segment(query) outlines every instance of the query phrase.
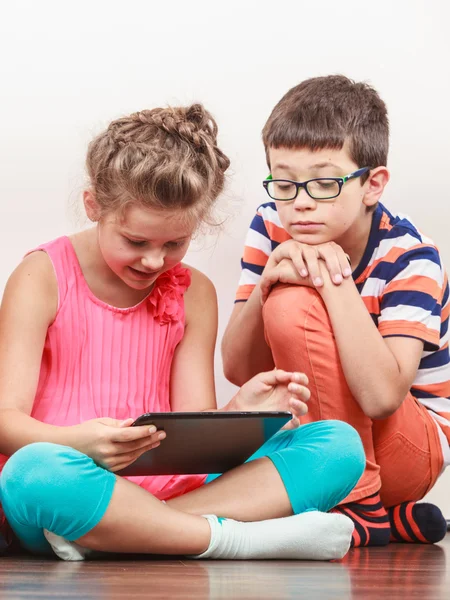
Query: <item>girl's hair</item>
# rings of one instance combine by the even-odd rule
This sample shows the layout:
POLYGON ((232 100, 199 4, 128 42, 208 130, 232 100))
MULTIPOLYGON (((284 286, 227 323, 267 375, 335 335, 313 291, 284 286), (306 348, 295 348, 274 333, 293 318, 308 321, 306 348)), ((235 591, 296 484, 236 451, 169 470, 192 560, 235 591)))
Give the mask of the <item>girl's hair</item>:
POLYGON ((187 217, 204 220, 224 187, 225 173, 231 162, 217 146, 217 124, 209 112, 200 103, 185 107, 158 108, 140 111, 114 121, 89 144, 86 163, 91 186, 102 213, 122 209, 131 203, 138 203, 145 207, 161 210, 185 209, 187 217))

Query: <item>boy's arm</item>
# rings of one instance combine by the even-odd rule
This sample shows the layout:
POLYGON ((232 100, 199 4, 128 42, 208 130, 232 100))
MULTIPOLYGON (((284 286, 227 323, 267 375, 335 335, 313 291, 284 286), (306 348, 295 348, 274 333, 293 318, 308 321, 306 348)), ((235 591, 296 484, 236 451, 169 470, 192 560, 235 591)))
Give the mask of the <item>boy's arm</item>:
POLYGON ((271 351, 265 340, 259 282, 254 288, 247 302, 237 302, 234 308, 222 340, 222 353, 224 373, 226 378, 236 385, 241 386, 259 372, 273 370, 274 364, 271 351))
POLYGON ((347 382, 365 413, 374 418, 384 418, 396 410, 416 380, 423 351, 438 350, 440 346, 442 302, 446 283, 446 279, 438 251, 432 244, 411 239, 409 246, 394 260, 378 270, 379 276, 383 274, 382 280, 373 280, 375 288, 385 279, 379 303, 380 313, 376 327, 353 282, 349 281, 339 290, 327 283, 323 298, 329 312, 347 382))
POLYGON ((353 281, 348 279, 340 287, 333 286, 323 268, 325 284, 320 291, 329 315, 336 341, 342 366, 347 383, 353 395, 366 415, 374 419, 387 418, 399 407, 406 396, 415 378, 423 350, 423 341, 412 337, 397 337, 383 338, 373 321, 353 281))
POLYGON ((270 227, 270 216, 272 208, 261 205, 253 218, 246 236, 241 263, 242 270, 236 297, 236 302, 225 332, 223 336, 221 347, 224 373, 226 378, 235 385, 241 386, 258 373, 272 369, 274 365, 270 349, 265 341, 260 290, 261 277, 271 253, 274 233, 270 227))

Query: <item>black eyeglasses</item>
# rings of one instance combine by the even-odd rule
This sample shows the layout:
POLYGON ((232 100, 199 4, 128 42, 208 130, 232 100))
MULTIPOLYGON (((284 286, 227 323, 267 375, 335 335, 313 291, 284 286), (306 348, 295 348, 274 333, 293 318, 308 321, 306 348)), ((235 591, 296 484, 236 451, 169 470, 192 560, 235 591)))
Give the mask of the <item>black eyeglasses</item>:
POLYGON ((343 177, 316 178, 303 182, 299 182, 283 179, 272 179, 271 174, 262 184, 271 198, 278 201, 290 201, 296 198, 301 188, 304 188, 307 194, 315 200, 328 200, 338 197, 342 190, 343 185, 348 181, 360 177, 369 171, 371 167, 364 167, 343 177))

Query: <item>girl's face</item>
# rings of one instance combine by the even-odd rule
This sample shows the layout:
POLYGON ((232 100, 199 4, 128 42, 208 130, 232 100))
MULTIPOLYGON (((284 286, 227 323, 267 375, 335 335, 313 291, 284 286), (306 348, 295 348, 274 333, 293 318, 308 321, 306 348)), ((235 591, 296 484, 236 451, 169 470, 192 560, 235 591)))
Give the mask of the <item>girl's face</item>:
POLYGON ((178 210, 170 211, 161 211, 145 208, 137 204, 132 204, 122 213, 108 213, 98 222, 98 242, 104 260, 113 273, 132 289, 143 290, 151 286, 160 275, 182 261, 188 249, 196 224, 186 219, 182 211, 178 210))

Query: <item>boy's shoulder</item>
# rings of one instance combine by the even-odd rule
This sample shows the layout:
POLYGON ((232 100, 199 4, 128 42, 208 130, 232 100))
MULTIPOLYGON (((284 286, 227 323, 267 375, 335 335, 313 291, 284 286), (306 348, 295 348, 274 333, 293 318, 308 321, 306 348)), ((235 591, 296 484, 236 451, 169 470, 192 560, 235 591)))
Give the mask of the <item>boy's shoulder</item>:
POLYGON ((401 213, 396 213, 392 212, 385 206, 380 203, 377 208, 374 218, 371 235, 374 239, 370 241, 378 245, 381 251, 385 251, 391 248, 396 248, 399 255, 402 249, 408 251, 415 249, 419 250, 428 248, 439 256, 439 249, 433 240, 422 232, 408 215, 401 213))
POLYGON ((397 277, 405 277, 421 275, 425 275, 441 282, 444 280, 444 269, 439 250, 433 240, 422 233, 409 216, 403 214, 390 212, 384 205, 379 204, 374 214, 371 231, 365 253, 361 262, 354 273, 354 279, 361 283, 369 278, 387 282, 397 277))
POLYGON ((282 225, 278 215, 277 208, 275 202, 270 201, 261 204, 257 207, 255 216, 253 220, 252 226, 256 226, 259 220, 263 226, 267 231, 267 225, 272 224, 282 228, 282 225))
POLYGON ((275 202, 270 201, 259 205, 250 226, 250 230, 252 234, 253 241, 257 247, 261 246, 270 245, 269 253, 279 244, 292 238, 291 237, 281 223, 277 210, 275 202))

